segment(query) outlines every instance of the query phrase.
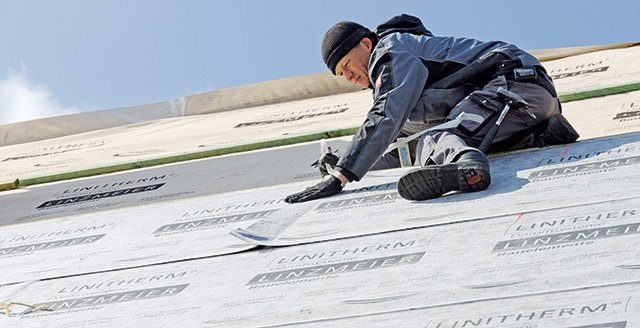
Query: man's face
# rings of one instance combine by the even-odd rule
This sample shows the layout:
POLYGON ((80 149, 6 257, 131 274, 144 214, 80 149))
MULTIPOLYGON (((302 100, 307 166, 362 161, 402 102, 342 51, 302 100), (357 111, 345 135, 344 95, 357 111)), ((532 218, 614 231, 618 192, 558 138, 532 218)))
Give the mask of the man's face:
POLYGON ((335 69, 336 76, 343 77, 349 82, 367 89, 370 86, 368 74, 368 64, 372 48, 372 41, 367 38, 363 38, 360 43, 348 52, 338 63, 335 69))

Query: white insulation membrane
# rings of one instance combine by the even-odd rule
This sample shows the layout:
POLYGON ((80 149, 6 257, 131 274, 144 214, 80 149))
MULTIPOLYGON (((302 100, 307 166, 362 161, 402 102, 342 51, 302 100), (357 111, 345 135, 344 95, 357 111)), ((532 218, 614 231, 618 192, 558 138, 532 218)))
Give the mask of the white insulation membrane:
MULTIPOLYGON (((479 313, 506 313, 514 310, 506 308, 481 308, 482 300, 505 301, 529 295, 565 292, 596 287, 640 282, 640 209, 635 199, 530 212, 487 219, 291 247, 271 248, 226 256, 14 285, 0 288, 0 299, 22 302, 51 311, 16 310, 11 317, 1 318, 6 327, 83 327, 139 326, 228 327, 264 326, 369 315, 385 312, 477 302, 479 313)), ((620 308, 627 297, 623 294, 604 294, 593 301, 612 302, 611 306, 620 308)), ((575 299, 570 302, 559 302, 559 306, 571 306, 584 300, 575 299)))
POLYGON ((563 109, 563 113, 580 134, 582 139, 620 134, 640 131, 640 91, 629 92, 629 93, 606 96, 580 101, 570 102, 562 105, 563 109))
MULTIPOLYGON (((236 146, 287 139, 297 136, 356 127, 360 126, 372 102, 370 90, 347 93, 201 115, 163 119, 34 142, 0 147, 0 182, 92 169, 99 163, 101 167, 209 150, 215 150, 236 146)), ((631 83, 640 81, 640 46, 623 49, 607 50, 550 61, 544 64, 554 78, 559 93, 568 93, 631 83)))
POLYGON ((276 193, 268 188, 255 192, 232 193, 173 202, 165 202, 153 205, 133 207, 3 227, 0 231, 0 268, 0 286, 18 282, 94 272, 233 253, 256 247, 228 234, 234 229, 245 228, 252 223, 276 213, 283 205, 281 192, 294 192, 299 186, 286 188, 278 188, 276 193))
POLYGON ((473 302, 467 304, 399 311, 381 314, 331 320, 324 320, 306 324, 295 325, 308 328, 315 327, 365 327, 376 328, 399 327, 422 328, 460 328, 483 327, 508 328, 519 327, 561 327, 584 328, 628 328, 640 326, 640 283, 629 283, 602 287, 591 288, 561 293, 541 293, 534 296, 526 296, 487 301, 473 302))
POLYGON ((544 62, 543 65, 553 80, 559 94, 563 94, 586 91, 634 83, 640 83, 640 46, 630 47, 631 48, 606 50, 574 56, 552 61, 544 62))
POLYGON ((371 98, 370 92, 365 91, 324 97, 217 113, 160 120, 73 135, 59 138, 8 146, 0 147, 0 181, 12 181, 18 178, 36 177, 108 166, 170 156, 290 138, 298 136, 360 126, 370 106, 371 98))
POLYGON ((608 202, 623 199, 631 199, 640 204, 640 133, 580 142, 572 144, 510 154, 491 158, 492 184, 487 190, 473 193, 454 193, 432 200, 416 202, 402 199, 397 192, 397 181, 408 169, 399 169, 375 172, 371 172, 360 182, 347 185, 347 189, 337 196, 293 205, 252 225, 246 230, 233 232, 238 236, 252 243, 263 245, 288 245, 363 235, 416 227, 504 215, 512 215, 532 211, 575 206, 596 202, 608 202))
MULTIPOLYGON (((14 224, 100 211, 216 194, 320 178, 319 168, 310 165, 320 156, 320 141, 263 150, 178 163, 93 177, 32 186, 23 189, 1 192, 0 197, 0 225, 14 224)), ((347 146, 350 136, 328 140, 327 142, 337 154, 347 146)))

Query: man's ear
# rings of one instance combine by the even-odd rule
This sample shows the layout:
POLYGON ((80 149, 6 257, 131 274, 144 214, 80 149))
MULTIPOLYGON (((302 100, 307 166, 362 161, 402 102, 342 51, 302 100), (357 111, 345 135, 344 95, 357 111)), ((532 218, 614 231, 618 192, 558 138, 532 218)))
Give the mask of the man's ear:
POLYGON ((366 37, 365 36, 360 42, 366 49, 370 51, 372 48, 372 44, 373 44, 372 40, 366 37))

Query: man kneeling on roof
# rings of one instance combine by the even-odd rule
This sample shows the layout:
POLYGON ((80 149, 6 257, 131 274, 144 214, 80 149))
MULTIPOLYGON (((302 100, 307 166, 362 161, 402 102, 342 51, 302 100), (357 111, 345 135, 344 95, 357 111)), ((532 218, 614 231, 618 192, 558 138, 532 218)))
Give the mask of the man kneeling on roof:
POLYGON ((360 180, 369 170, 401 167, 397 149, 387 151, 390 145, 399 138, 428 130, 409 144, 410 151, 421 168, 413 169, 402 176, 398 182, 398 192, 404 199, 421 200, 435 198, 451 191, 472 192, 486 189, 491 181, 489 163, 484 153, 573 142, 578 138, 578 134, 560 113, 561 107, 552 81, 537 59, 514 45, 499 41, 484 42, 473 39, 435 36, 425 28, 419 18, 404 14, 395 17, 378 27, 374 32, 355 22, 344 21, 336 24, 327 31, 322 42, 322 58, 331 72, 358 86, 373 89, 373 105, 362 125, 354 136, 348 148, 339 159, 330 177, 303 191, 286 197, 285 201, 291 203, 303 202, 340 193, 347 182, 360 180), (433 127, 446 122, 453 123, 441 129, 433 127))

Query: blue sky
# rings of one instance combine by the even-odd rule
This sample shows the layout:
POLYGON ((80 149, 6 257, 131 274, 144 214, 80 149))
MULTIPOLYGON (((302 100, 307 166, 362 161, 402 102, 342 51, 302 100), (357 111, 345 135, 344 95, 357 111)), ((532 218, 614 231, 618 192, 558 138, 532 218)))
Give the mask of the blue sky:
POLYGON ((640 0, 616 1, 554 0, 532 1, 358 1, 220 0, 216 1, 120 0, 64 0, 50 1, 0 0, 0 114, 0 123, 63 113, 130 106, 168 100, 189 94, 255 82, 325 71, 319 52, 322 35, 334 23, 341 20, 354 20, 372 28, 396 14, 405 12, 420 17, 428 28, 437 35, 450 35, 503 40, 514 43, 525 49, 549 48, 633 41, 640 40, 640 0))

